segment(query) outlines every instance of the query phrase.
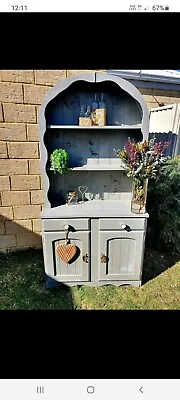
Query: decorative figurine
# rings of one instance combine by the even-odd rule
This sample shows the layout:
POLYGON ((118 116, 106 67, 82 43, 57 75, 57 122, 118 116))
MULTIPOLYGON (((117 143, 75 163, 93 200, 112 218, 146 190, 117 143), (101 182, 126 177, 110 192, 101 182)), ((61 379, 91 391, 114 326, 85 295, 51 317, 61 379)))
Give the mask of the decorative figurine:
POLYGON ((77 204, 78 200, 78 197, 75 191, 68 191, 68 192, 65 197, 66 203, 67 205, 71 205, 69 204, 73 205, 77 204))
POLYGON ((82 203, 84 203, 85 193, 87 192, 88 188, 87 186, 79 186, 78 189, 82 196, 82 203))
POLYGON ((85 107, 83 104, 80 109, 80 113, 79 116, 81 117, 85 117, 85 107))
POLYGON ((88 105, 87 110, 85 114, 85 117, 90 117, 91 115, 91 106, 89 106, 88 105))

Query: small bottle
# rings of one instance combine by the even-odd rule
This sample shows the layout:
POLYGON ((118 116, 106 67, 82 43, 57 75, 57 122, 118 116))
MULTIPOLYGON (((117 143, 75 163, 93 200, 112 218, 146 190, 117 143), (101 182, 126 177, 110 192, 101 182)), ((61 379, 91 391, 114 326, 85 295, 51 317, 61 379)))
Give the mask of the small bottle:
POLYGON ((87 110, 85 114, 86 117, 90 117, 91 113, 91 106, 89 106, 88 105, 87 110))
POLYGON ((91 106, 92 111, 93 113, 96 109, 100 108, 99 107, 97 99, 97 95, 95 92, 95 96, 91 106))
POLYGON ((80 109, 80 113, 79 116, 81 117, 85 117, 85 107, 83 104, 80 109))
POLYGON ((102 109, 106 109, 106 106, 104 98, 104 93, 101 94, 101 99, 99 103, 99 108, 102 109))

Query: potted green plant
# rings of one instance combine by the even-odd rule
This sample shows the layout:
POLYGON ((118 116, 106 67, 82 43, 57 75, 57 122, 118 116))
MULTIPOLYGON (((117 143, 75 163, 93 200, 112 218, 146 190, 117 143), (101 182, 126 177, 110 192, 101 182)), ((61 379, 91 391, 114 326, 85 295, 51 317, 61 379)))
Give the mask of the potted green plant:
POLYGON ((62 175, 68 172, 69 170, 69 155, 67 151, 65 149, 59 148, 60 149, 55 149, 51 155, 50 156, 50 170, 54 171, 54 173, 58 173, 57 172, 62 175))

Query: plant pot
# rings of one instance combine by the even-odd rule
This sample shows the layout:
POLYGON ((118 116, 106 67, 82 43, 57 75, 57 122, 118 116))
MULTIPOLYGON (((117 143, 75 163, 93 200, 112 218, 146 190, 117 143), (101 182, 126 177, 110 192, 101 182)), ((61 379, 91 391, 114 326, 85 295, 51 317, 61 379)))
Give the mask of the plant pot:
POLYGON ((132 187, 132 191, 131 208, 131 212, 137 214, 142 214, 146 213, 146 203, 147 195, 148 179, 140 179, 134 178, 133 180, 132 187))

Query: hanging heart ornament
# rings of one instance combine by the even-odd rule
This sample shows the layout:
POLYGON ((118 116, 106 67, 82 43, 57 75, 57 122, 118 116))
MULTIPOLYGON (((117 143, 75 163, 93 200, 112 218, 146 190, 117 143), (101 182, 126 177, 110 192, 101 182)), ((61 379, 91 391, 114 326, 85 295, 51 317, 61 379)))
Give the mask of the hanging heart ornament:
POLYGON ((77 249, 76 245, 70 244, 61 244, 56 247, 56 251, 58 255, 62 260, 63 261, 67 263, 72 260, 75 255, 76 255, 77 249))

